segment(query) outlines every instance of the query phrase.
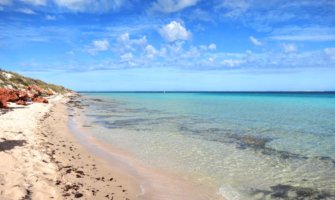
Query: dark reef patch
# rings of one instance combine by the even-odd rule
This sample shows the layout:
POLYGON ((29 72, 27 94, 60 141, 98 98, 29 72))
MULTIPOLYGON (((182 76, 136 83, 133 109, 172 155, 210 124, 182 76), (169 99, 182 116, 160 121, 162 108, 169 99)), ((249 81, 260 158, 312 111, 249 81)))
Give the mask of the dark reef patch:
POLYGON ((89 100, 97 102, 103 102, 103 100, 101 99, 96 99, 94 98, 89 100))
POLYGON ((208 129, 192 129, 184 125, 180 125, 179 130, 182 133, 189 136, 194 137, 195 135, 207 140, 217 142, 235 144, 236 148, 243 149, 252 149, 264 155, 276 156, 282 159, 301 159, 305 160, 311 158, 316 159, 321 162, 331 162, 335 167, 335 160, 330 157, 321 157, 323 156, 315 157, 310 157, 294 153, 287 151, 277 150, 267 146, 267 143, 272 142, 273 138, 264 137, 252 135, 248 135, 241 133, 233 133, 233 131, 229 129, 210 128, 208 129))
POLYGON ((271 141, 273 139, 267 138, 266 138, 250 135, 242 135, 232 134, 228 136, 231 139, 235 139, 237 144, 238 144, 238 147, 243 149, 245 148, 262 149, 266 149, 266 143, 271 141))
POLYGON ((260 200, 265 199, 271 199, 290 200, 318 200, 335 199, 335 193, 331 192, 318 190, 313 188, 304 187, 290 186, 292 185, 277 184, 279 185, 272 186, 271 185, 270 190, 266 190, 252 189, 251 195, 260 200))
POLYGON ((126 128, 129 129, 136 129, 136 126, 140 124, 141 125, 152 125, 160 123, 156 121, 151 119, 143 118, 133 118, 131 119, 127 119, 117 120, 111 121, 113 120, 106 120, 94 121, 97 123, 101 124, 106 127, 112 129, 126 128))

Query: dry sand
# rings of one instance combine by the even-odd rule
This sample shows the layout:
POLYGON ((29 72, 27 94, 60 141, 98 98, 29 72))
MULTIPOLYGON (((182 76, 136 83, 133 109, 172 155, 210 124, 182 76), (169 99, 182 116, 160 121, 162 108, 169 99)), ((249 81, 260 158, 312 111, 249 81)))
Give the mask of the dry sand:
MULTIPOLYGON (((49 199, 50 197, 59 198, 59 193, 54 183, 57 181, 57 166, 52 163, 49 156, 40 150, 43 142, 42 138, 38 133, 40 126, 39 122, 43 115, 48 112, 52 104, 33 104, 26 107, 20 106, 11 106, 13 110, 0 115, 0 159, 0 199, 4 200, 27 199, 49 199)), ((61 97, 54 97, 54 101, 55 101, 61 97)))
POLYGON ((0 114, 0 200, 38 199, 42 200, 51 199, 112 199, 116 200, 127 199, 134 199, 138 190, 137 186, 131 182, 131 178, 117 173, 107 164, 102 160, 94 156, 80 145, 69 131, 67 124, 67 115, 66 104, 67 98, 60 96, 55 96, 49 99, 50 104, 33 104, 26 107, 18 106, 12 107, 12 111, 0 114))

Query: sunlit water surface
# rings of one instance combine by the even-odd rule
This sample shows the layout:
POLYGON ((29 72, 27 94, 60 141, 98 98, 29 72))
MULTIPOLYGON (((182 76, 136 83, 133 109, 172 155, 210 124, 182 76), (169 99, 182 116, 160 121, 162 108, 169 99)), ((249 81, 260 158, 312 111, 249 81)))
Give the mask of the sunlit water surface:
POLYGON ((86 103, 90 105, 85 111, 89 123, 93 125, 93 134, 98 138, 127 151, 148 165, 161 169, 174 172, 184 179, 200 184, 206 184, 216 187, 218 194, 230 199, 335 199, 335 93, 329 93, 310 94, 284 93, 276 94, 270 93, 83 93, 86 103))

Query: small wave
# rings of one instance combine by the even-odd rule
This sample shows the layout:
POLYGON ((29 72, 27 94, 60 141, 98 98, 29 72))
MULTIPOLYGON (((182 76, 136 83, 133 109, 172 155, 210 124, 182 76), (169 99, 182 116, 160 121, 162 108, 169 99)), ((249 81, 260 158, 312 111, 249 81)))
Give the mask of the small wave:
POLYGON ((229 186, 222 185, 219 189, 218 193, 217 194, 222 196, 223 197, 227 200, 241 200, 241 196, 233 187, 229 186))
POLYGON ((145 193, 145 189, 142 183, 140 185, 140 194, 139 192, 136 196, 137 198, 144 195, 145 193))

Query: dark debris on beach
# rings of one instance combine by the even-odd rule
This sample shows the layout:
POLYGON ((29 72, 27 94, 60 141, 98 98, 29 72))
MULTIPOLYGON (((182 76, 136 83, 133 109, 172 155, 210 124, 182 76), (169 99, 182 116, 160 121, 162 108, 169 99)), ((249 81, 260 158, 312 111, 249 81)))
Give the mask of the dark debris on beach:
MULTIPOLYGON (((102 199, 115 200, 115 193, 111 192, 116 188, 109 188, 113 185, 118 184, 114 177, 97 176, 97 166, 91 162, 91 165, 84 162, 78 165, 74 164, 73 160, 83 160, 82 155, 76 153, 76 146, 71 142, 65 141, 61 138, 57 138, 60 143, 52 143, 47 139, 51 137, 58 137, 51 132, 52 131, 47 131, 39 133, 43 136, 43 147, 50 159, 57 167, 61 175, 54 183, 62 192, 62 197, 65 199, 102 199), (92 184, 83 184, 83 179, 92 181, 92 184), (64 150, 68 148, 68 152, 64 150), (64 160, 65 157, 68 161, 64 160)), ((81 104, 80 96, 74 96, 66 103, 69 108, 82 109, 85 105, 81 104)), ((41 122, 48 120, 56 120, 53 116, 48 113, 42 117, 41 122)), ((119 190, 126 195, 121 199, 128 200, 126 190, 121 187, 119 190)), ((85 159, 94 159, 89 156, 85 159)))

